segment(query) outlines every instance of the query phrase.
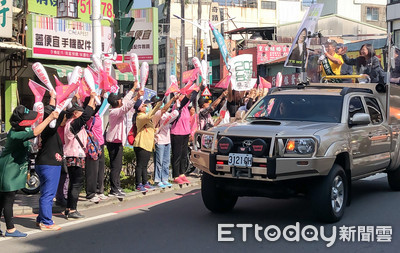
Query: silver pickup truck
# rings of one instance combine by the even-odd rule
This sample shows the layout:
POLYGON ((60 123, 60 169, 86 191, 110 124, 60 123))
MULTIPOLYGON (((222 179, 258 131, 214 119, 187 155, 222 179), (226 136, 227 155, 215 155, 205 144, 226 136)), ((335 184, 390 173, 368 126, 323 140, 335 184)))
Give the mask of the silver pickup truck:
POLYGON ((233 209, 239 196, 262 196, 274 198, 286 198, 298 195, 304 195, 310 198, 317 216, 325 222, 336 222, 343 216, 346 205, 350 204, 351 182, 381 172, 387 173, 389 185, 392 190, 400 191, 400 159, 399 154, 400 142, 400 87, 395 85, 367 84, 331 84, 314 84, 275 88, 253 106, 242 121, 215 127, 207 131, 197 131, 195 137, 197 144, 191 154, 192 164, 204 172, 202 178, 202 197, 205 205, 211 212, 226 212, 233 209))

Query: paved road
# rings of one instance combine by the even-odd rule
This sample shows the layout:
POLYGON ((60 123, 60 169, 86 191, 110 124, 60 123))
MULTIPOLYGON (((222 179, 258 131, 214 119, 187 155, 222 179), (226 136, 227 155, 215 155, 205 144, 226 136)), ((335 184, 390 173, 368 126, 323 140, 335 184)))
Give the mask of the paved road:
MULTIPOLYGON (((153 195, 109 206, 87 210, 83 213, 89 218, 77 221, 68 221, 58 216, 55 221, 63 227, 62 231, 52 232, 43 232, 34 228, 34 217, 15 218, 15 222, 21 230, 30 232, 28 238, 20 239, 0 238, 0 252, 149 252, 305 252, 397 252, 400 245, 400 225, 399 212, 400 194, 390 191, 385 178, 378 176, 355 182, 352 205, 346 209, 345 217, 338 223, 331 225, 325 225, 315 221, 310 205, 305 199, 275 200, 263 198, 240 198, 233 212, 223 215, 212 214, 206 210, 202 202, 199 186, 153 195), (391 226, 393 230, 391 242, 376 242, 376 235, 373 242, 359 242, 355 232, 355 242, 344 242, 339 239, 339 228, 354 226, 373 226, 374 230, 379 226, 391 226), (296 221, 300 223, 299 242, 288 242, 282 236, 275 242, 267 240, 263 232, 268 226, 275 225, 282 232, 287 225, 296 225, 296 221), (248 230, 246 242, 242 240, 242 229, 236 228, 230 229, 233 233, 222 237, 233 237, 234 242, 218 242, 218 224, 249 224, 254 226, 257 224, 263 228, 259 234, 261 242, 256 240, 254 228, 248 230), (301 235, 301 230, 309 224, 318 228, 317 241, 307 242, 301 235), (329 249, 319 234, 320 226, 324 227, 326 236, 332 236, 333 225, 337 228, 337 239, 329 249)), ((273 229, 267 231, 273 239, 273 229)), ((313 236, 305 233, 305 237, 313 236)), ((224 232, 230 232, 225 227, 224 232)))

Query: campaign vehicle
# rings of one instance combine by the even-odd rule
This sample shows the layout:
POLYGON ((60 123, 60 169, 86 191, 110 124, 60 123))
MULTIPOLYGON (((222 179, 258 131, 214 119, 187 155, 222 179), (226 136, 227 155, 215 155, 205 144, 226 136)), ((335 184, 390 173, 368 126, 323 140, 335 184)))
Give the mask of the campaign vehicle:
POLYGON ((318 217, 325 222, 336 222, 342 218, 346 205, 350 204, 352 181, 367 177, 379 173, 387 173, 390 188, 395 191, 400 191, 400 86, 394 85, 363 83, 316 83, 273 88, 251 108, 242 121, 214 127, 206 131, 197 131, 195 135, 197 143, 191 153, 191 160, 195 167, 203 171, 201 192, 204 204, 211 212, 226 212, 233 209, 239 196, 261 196, 275 198, 285 198, 300 195, 309 197, 318 217))

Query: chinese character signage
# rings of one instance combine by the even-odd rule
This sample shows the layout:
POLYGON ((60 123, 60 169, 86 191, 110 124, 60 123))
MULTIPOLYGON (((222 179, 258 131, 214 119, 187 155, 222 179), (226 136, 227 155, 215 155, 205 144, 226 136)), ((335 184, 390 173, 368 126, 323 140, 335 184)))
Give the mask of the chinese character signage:
POLYGON ((13 5, 12 7, 13 1, 11 0, 1 0, 0 3, 0 37, 3 38, 11 38, 12 36, 12 30, 13 10, 13 5))
MULTIPOLYGON (((210 5, 210 15, 209 19, 213 25, 220 22, 220 14, 219 3, 215 2, 212 2, 210 5)), ((211 38, 211 43, 212 49, 217 49, 219 48, 216 40, 214 36, 210 35, 212 36, 208 36, 211 38)), ((214 27, 220 31, 221 31, 221 25, 219 24, 214 27)))
POLYGON ((171 69, 170 75, 177 75, 177 39, 170 39, 169 50, 169 54, 171 69))
MULTIPOLYGON (((92 53, 92 31, 91 24, 69 20, 55 18, 32 14, 28 16, 28 25, 31 29, 28 29, 28 37, 27 41, 28 47, 33 49, 28 51, 28 57, 50 59, 77 61, 86 61, 90 62, 90 57, 92 53)), ((109 27, 102 26, 102 52, 109 52, 111 47, 111 28, 109 27)))
MULTIPOLYGON (((57 15, 57 0, 28 0, 28 11, 34 13, 48 15, 56 17, 57 15)), ((88 23, 91 22, 90 17, 92 14, 92 0, 77 0, 77 8, 79 21, 88 23)), ((100 8, 101 8, 100 12, 104 17, 108 17, 112 19, 114 18, 113 7, 113 0, 100 0, 101 2, 100 8)), ((108 21, 102 21, 102 25, 109 25, 108 21)))
POLYGON ((262 64, 281 57, 288 55, 289 51, 289 47, 285 45, 274 45, 261 44, 257 45, 257 65, 262 64))
MULTIPOLYGON (((131 9, 129 15, 136 19, 128 35, 136 38, 131 51, 124 55, 126 61, 130 59, 129 55, 132 53, 136 53, 138 57, 140 63, 144 62, 148 62, 150 64, 158 64, 159 61, 158 56, 158 8, 145 8, 141 9, 131 9)), ((118 56, 117 61, 122 61, 122 55, 118 56)))

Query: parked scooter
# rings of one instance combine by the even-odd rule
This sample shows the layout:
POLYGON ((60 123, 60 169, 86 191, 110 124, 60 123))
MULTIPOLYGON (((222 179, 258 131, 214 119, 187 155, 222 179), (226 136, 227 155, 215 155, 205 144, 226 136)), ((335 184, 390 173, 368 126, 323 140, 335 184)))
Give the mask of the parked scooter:
POLYGON ((21 189, 25 194, 37 194, 40 190, 40 182, 39 177, 35 170, 35 161, 37 153, 30 153, 28 156, 28 169, 27 180, 25 188, 21 189))

